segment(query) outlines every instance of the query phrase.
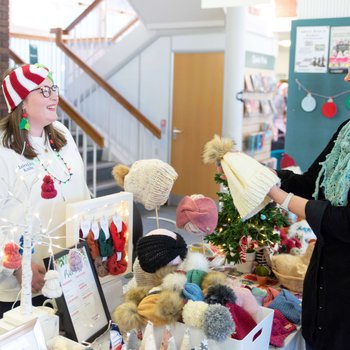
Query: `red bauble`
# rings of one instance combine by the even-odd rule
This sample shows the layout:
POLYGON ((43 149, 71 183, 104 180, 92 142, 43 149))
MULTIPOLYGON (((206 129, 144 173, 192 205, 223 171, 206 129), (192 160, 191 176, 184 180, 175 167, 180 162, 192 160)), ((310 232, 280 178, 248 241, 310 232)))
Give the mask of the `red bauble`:
POLYGON ((335 103, 334 103, 332 99, 329 99, 324 105, 323 103, 322 109, 322 113, 325 117, 329 118, 333 118, 337 112, 337 107, 335 103))

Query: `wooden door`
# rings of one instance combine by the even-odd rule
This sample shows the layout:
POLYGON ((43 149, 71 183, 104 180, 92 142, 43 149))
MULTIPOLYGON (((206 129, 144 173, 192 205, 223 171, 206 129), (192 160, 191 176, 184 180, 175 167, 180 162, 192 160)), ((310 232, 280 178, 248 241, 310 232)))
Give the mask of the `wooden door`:
POLYGON ((179 196, 197 194, 203 194, 216 200, 219 187, 214 181, 215 165, 204 165, 202 161, 202 154, 205 143, 212 139, 214 134, 221 135, 222 127, 223 89, 224 55, 221 51, 212 53, 176 53, 174 59, 174 75, 173 98, 172 125, 171 163, 179 175, 174 185, 172 195, 179 196), (179 130, 179 134, 174 134, 175 129, 179 130))

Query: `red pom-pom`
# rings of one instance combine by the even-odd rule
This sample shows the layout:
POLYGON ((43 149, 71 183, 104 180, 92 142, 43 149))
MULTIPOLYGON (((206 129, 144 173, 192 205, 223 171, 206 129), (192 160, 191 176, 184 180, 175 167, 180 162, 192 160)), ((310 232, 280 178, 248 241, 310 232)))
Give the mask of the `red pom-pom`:
POLYGON ((21 256, 19 252, 19 248, 20 248, 17 244, 13 242, 8 242, 4 247, 4 252, 3 263, 2 263, 5 268, 14 269, 19 269, 21 266, 21 256))
POLYGON ((54 182, 52 178, 48 175, 46 175, 43 179, 43 183, 41 187, 42 191, 41 194, 42 198, 47 199, 51 199, 56 197, 57 195, 57 191, 54 186, 54 182))

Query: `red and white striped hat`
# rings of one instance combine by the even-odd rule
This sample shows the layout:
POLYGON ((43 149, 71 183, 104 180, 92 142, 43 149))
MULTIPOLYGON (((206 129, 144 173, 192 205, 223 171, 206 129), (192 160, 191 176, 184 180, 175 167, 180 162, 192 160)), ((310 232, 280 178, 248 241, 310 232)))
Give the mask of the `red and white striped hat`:
POLYGON ((8 108, 9 113, 15 109, 26 97, 29 93, 40 85, 48 76, 50 72, 47 68, 41 65, 33 65, 27 64, 13 70, 10 74, 6 76, 2 83, 2 88, 3 92, 8 108))

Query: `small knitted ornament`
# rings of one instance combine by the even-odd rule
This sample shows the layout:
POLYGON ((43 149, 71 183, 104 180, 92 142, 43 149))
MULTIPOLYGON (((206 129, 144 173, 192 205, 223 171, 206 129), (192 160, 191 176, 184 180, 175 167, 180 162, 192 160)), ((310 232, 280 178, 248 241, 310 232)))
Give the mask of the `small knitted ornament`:
POLYGON ((112 220, 110 227, 110 232, 113 243, 114 249, 117 252, 123 252, 125 248, 127 231, 127 227, 125 223, 123 221, 121 226, 122 226, 120 231, 119 232, 117 228, 113 221, 112 220))
POLYGON ((99 255, 99 250, 98 241, 96 240, 95 239, 94 233, 90 230, 86 238, 86 241, 90 251, 92 259, 95 260, 99 255))
POLYGON ((147 210, 153 210, 166 203, 175 180, 178 176, 175 170, 168 164, 158 159, 147 159, 137 161, 129 168, 123 165, 118 165, 114 167, 112 173, 118 185, 124 188, 125 191, 133 193, 135 201, 144 205, 147 210))
MULTIPOLYGON (((20 255, 23 255, 23 251, 24 237, 25 236, 21 235, 19 241, 19 248, 20 246, 19 251, 20 255)), ((31 249, 31 254, 34 254, 35 249, 34 251, 33 241, 31 241, 32 251, 31 249)))
POLYGON ((289 155, 286 153, 285 152, 282 156, 280 163, 280 168, 283 169, 294 166, 296 166, 295 160, 289 155))
POLYGON ((340 131, 331 151, 326 157, 325 161, 320 163, 321 167, 316 181, 315 190, 313 194, 314 199, 318 199, 321 188, 322 188, 326 199, 330 201, 333 206, 346 206, 348 203, 348 194, 350 187, 350 122, 348 122, 340 131))
POLYGON ((176 226, 194 234, 199 235, 208 235, 214 232, 217 225, 218 219, 218 211, 217 207, 215 203, 211 198, 205 197, 202 195, 193 195, 191 196, 185 196, 179 203, 176 209, 176 226))
POLYGON ((83 268, 83 260, 81 254, 78 250, 74 249, 71 249, 69 253, 68 259, 69 263, 70 270, 73 272, 80 272, 83 268))
POLYGON ((56 197, 57 195, 57 191, 54 186, 54 180, 48 175, 47 175, 43 178, 43 182, 41 186, 41 197, 45 199, 51 199, 56 197))
POLYGON ((108 257, 112 255, 114 251, 112 238, 110 236, 107 240, 105 233, 102 228, 101 228, 99 232, 98 244, 99 248, 99 252, 101 257, 108 257))
POLYGON ((50 298, 59 298, 62 294, 62 289, 60 285, 59 278, 59 274, 57 271, 53 270, 48 270, 50 271, 47 271, 44 278, 45 282, 45 283, 42 289, 42 293, 45 297, 50 298))
POLYGON ((17 270, 21 267, 21 255, 19 252, 20 247, 15 243, 13 242, 9 242, 5 244, 4 249, 4 254, 2 264, 5 268, 17 270))

